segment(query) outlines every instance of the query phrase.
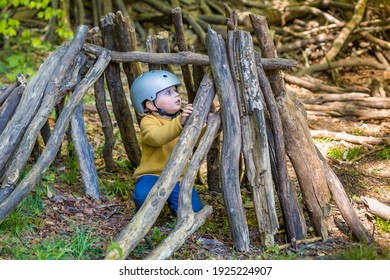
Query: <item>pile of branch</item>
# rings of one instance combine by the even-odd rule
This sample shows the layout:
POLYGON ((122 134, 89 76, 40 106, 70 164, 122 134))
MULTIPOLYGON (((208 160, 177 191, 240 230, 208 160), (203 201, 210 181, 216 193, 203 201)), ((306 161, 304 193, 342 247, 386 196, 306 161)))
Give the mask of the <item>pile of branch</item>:
POLYGON ((100 200, 100 193, 92 149, 88 143, 84 127, 82 111, 82 103, 83 97, 103 72, 110 59, 109 52, 104 51, 90 69, 87 56, 81 51, 89 31, 88 26, 79 26, 74 38, 70 44, 59 47, 41 66, 37 74, 26 84, 21 81, 16 85, 11 86, 0 95, 5 98, 0 110, 5 117, 1 119, 3 128, 0 135, 0 168, 2 180, 0 191, 0 221, 2 222, 8 215, 27 195, 29 191, 33 189, 44 172, 55 159, 68 125, 71 123, 71 132, 79 162, 84 184, 86 195, 96 200, 100 200), (40 156, 24 178, 20 180, 21 173, 30 157, 40 132, 45 131, 44 126, 48 124, 48 119, 56 104, 60 103, 66 94, 70 94, 70 98, 61 112, 54 128, 50 133, 45 139, 45 148, 40 156), (13 114, 8 113, 12 107, 13 114))

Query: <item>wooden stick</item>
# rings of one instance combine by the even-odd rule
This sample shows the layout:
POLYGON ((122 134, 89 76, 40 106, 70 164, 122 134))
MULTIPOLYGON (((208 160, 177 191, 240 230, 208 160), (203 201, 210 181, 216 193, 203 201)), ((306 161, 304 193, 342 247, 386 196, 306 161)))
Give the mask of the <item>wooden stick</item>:
MULTIPOLYGON (((136 51, 130 52, 122 52, 112 51, 112 62, 135 62, 137 61, 145 63, 166 64, 184 65, 189 64, 204 66, 210 65, 209 58, 207 55, 200 54, 192 52, 168 53, 152 53, 136 51)), ((297 66, 297 61, 289 59, 273 58, 262 58, 261 63, 265 70, 276 69, 286 69, 297 66)), ((90 44, 85 44, 83 49, 87 52, 98 56, 104 49, 102 47, 90 44)))
POLYGON ((224 196, 225 206, 234 243, 237 250, 244 251, 249 251, 249 232, 241 197, 239 177, 239 165, 241 145, 241 133, 238 107, 236 93, 234 87, 232 87, 233 82, 230 70, 226 65, 229 63, 226 51, 226 44, 222 37, 209 27, 206 39, 211 66, 216 88, 221 105, 222 111, 223 138, 221 154, 222 154, 221 167, 222 189, 224 196), (234 150, 230 147, 236 147, 234 150))
POLYGON ((84 187, 84 191, 86 196, 94 200, 99 201, 101 200, 99 186, 98 177, 94 160, 94 152, 93 148, 89 145, 87 137, 85 130, 83 112, 83 108, 82 103, 76 107, 74 114, 71 119, 71 130, 72 140, 74 145, 81 174, 84 187))

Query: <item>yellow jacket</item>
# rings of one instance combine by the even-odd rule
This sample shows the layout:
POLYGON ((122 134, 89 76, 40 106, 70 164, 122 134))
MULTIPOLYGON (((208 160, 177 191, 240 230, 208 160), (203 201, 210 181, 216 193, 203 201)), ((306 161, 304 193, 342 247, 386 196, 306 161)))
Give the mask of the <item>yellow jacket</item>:
POLYGON ((159 176, 164 168, 179 138, 179 136, 183 128, 180 123, 180 114, 177 118, 169 119, 155 116, 150 114, 142 118, 140 125, 140 137, 142 149, 141 163, 135 171, 134 176, 137 178, 143 175, 155 175, 159 176))

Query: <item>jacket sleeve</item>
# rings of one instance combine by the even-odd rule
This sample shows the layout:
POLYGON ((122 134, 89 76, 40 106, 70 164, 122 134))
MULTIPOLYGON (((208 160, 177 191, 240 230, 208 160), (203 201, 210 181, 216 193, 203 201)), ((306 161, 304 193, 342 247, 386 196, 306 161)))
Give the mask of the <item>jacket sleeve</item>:
POLYGON ((180 116, 170 122, 165 124, 166 125, 161 125, 156 119, 147 117, 143 118, 140 125, 141 135, 141 141, 147 145, 157 147, 165 145, 177 138, 180 134, 183 128, 179 122, 180 116))

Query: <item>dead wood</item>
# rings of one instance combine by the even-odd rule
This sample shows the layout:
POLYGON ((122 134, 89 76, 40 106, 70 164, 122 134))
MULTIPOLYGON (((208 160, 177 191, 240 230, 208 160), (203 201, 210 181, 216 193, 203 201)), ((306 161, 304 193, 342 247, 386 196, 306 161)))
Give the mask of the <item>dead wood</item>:
POLYGON ((154 186, 147 197, 144 203, 131 220, 118 236, 115 241, 121 247, 121 252, 115 249, 107 252, 105 259, 122 259, 126 258, 139 242, 147 233, 157 219, 159 214, 178 179, 181 175, 184 168, 192 153, 192 149, 195 145, 198 138, 200 136, 201 130, 206 121, 207 115, 209 113, 214 95, 214 89, 212 80, 210 74, 206 74, 198 90, 194 104, 194 110, 188 120, 170 157, 165 167, 154 186))
POLYGON ((327 184, 330 190, 340 212, 347 224, 350 228, 354 237, 359 241, 369 243, 373 241, 371 236, 367 230, 363 225, 355 212, 348 196, 342 184, 321 153, 317 150, 318 155, 323 165, 325 171, 326 179, 327 184))
POLYGON ((270 157, 266 129, 266 123, 264 110, 265 104, 257 75, 256 64, 253 45, 252 38, 249 32, 241 31, 228 31, 228 51, 237 94, 238 106, 240 112, 242 141, 242 150, 245 161, 245 172, 252 190, 255 213, 257 218, 258 227, 261 237, 261 243, 265 246, 274 246, 274 235, 277 231, 279 226, 275 205, 270 157))
POLYGON ((385 49, 390 49, 390 42, 384 41, 386 40, 382 40, 378 38, 377 38, 368 32, 364 31, 365 32, 360 32, 361 35, 368 40, 376 44, 382 48, 385 49))
MULTIPOLYGON (((294 50, 298 50, 303 47, 307 46, 311 44, 316 44, 329 41, 334 40, 334 35, 330 34, 319 34, 319 35, 305 39, 297 40, 292 43, 288 44, 285 44, 277 49, 278 53, 283 53, 288 52, 294 50)), ((304 35, 302 36, 306 36, 308 35, 304 35)))
MULTIPOLYGON (((175 29, 175 33, 176 43, 180 52, 187 51, 187 47, 186 42, 185 35, 182 18, 181 9, 178 7, 172 10, 172 14, 173 24, 175 29)), ((189 103, 192 103, 195 98, 196 90, 195 91, 194 81, 192 77, 191 72, 189 65, 181 65, 181 69, 183 76, 184 83, 185 85, 189 103)))
MULTIPOLYGON (((113 111, 121 134, 123 145, 129 160, 133 166, 138 166, 140 162, 141 154, 140 148, 136 136, 133 120, 126 96, 124 92, 123 86, 121 81, 119 64, 114 63, 110 63, 105 72, 106 81, 111 98, 113 107, 113 111)), ((103 39, 105 47, 111 50, 118 50, 115 38, 115 16, 112 12, 101 18, 101 23, 103 31, 103 39)))
POLYGON ((212 207, 208 205, 204 206, 202 210, 197 213, 194 213, 191 200, 193 185, 201 164, 212 144, 221 124, 221 118, 219 112, 208 115, 208 117, 206 130, 190 162, 181 182, 181 188, 179 196, 179 202, 177 224, 170 234, 145 258, 148 259, 166 259, 179 249, 190 235, 204 223, 206 219, 213 211, 212 207))
POLYGON ((223 140, 221 153, 223 157, 221 161, 221 178, 222 190, 230 228, 236 249, 242 251, 249 251, 249 233, 243 205, 241 197, 239 175, 240 149, 231 149, 231 147, 241 147, 241 133, 238 106, 237 103, 237 94, 232 86, 233 82, 231 71, 225 66, 229 64, 225 42, 222 37, 213 30, 209 28, 206 38, 208 52, 212 71, 219 100, 221 104, 222 112, 223 140))
POLYGON ((1 189, 13 189, 16 185, 25 166, 33 150, 35 143, 42 128, 45 124, 50 114, 58 101, 62 99, 65 93, 70 89, 75 87, 81 74, 80 73, 82 67, 85 67, 86 60, 84 54, 80 52, 87 35, 88 27, 86 26, 80 26, 79 30, 64 56, 61 60, 44 90, 42 101, 38 110, 31 121, 20 143, 18 148, 15 152, 6 172, 1 189))
POLYGON ((113 130, 113 126, 109 112, 107 108, 106 99, 106 92, 104 88, 104 75, 100 76, 94 84, 95 97, 96 103, 96 108, 102 123, 102 129, 104 136, 105 140, 102 152, 106 170, 108 172, 113 172, 115 164, 113 158, 113 149, 115 145, 116 140, 114 136, 113 130))
POLYGON ((30 80, 26 87, 25 91, 19 103, 19 108, 25 108, 23 109, 17 110, 5 128, 0 136, 0 170, 3 170, 12 153, 22 138, 29 124, 39 107, 47 83, 62 57, 65 53, 67 47, 60 47, 47 58, 36 75, 30 80))
POLYGON ((18 78, 18 85, 15 87, 12 86, 9 88, 14 89, 8 93, 10 94, 6 93, 8 95, 4 102, 0 107, 0 134, 2 133, 4 129, 8 122, 15 112, 26 86, 27 80, 26 82, 26 77, 22 75, 18 78))
POLYGON ((386 67, 375 59, 374 59, 370 57, 363 58, 359 58, 355 57, 357 58, 351 58, 343 59, 336 61, 331 61, 323 63, 318 64, 314 64, 306 68, 301 69, 301 70, 296 73, 297 76, 301 76, 305 74, 308 74, 320 71, 328 70, 338 68, 347 67, 366 66, 374 68, 380 70, 384 70, 387 68, 386 67))
POLYGON ((94 200, 99 201, 101 200, 100 195, 98 177, 94 160, 94 152, 93 148, 89 145, 84 125, 83 108, 82 103, 76 107, 76 108, 70 122, 72 139, 77 157, 78 162, 84 187, 84 192, 86 196, 94 200))
MULTIPOLYGON (((152 53, 136 51, 130 52, 122 52, 112 51, 112 55, 113 57, 112 62, 135 62, 137 61, 145 63, 160 64, 168 64, 181 65, 192 64, 202 66, 206 66, 210 65, 209 58, 207 55, 200 54, 192 52, 166 53, 152 53)), ((297 65, 296 61, 291 59, 273 58, 264 58, 260 61, 262 65, 265 70, 276 69, 287 69, 293 67, 297 65)), ((83 49, 87 52, 98 56, 98 55, 105 49, 96 45, 89 44, 85 44, 83 49)))
POLYGON ((348 37, 357 25, 358 26, 362 19, 366 8, 367 0, 359 0, 357 4, 355 9, 354 14, 351 19, 342 30, 338 35, 334 43, 332 48, 321 61, 320 63, 322 64, 324 63, 328 63, 334 59, 338 54, 345 43, 348 37))
POLYGON ((364 146, 371 145, 380 145, 385 144, 389 142, 389 140, 384 138, 378 138, 369 136, 358 136, 350 134, 343 132, 335 132, 324 130, 310 130, 310 133, 313 138, 330 138, 334 140, 341 140, 352 143, 357 144, 366 145, 364 146))
POLYGON ((304 103, 307 104, 322 104, 330 102, 335 102, 339 101, 343 102, 358 101, 363 101, 369 99, 369 95, 364 93, 339 93, 331 94, 333 93, 329 93, 325 94, 320 94, 306 95, 298 98, 304 103))
POLYGON ((12 210, 16 208, 19 203, 24 199, 30 190, 34 187, 41 176, 55 158, 58 150, 61 144, 62 138, 68 125, 69 125, 70 119, 77 105, 81 103, 84 96, 96 80, 103 72, 109 62, 110 58, 109 52, 104 52, 99 57, 93 68, 87 74, 84 79, 80 81, 60 115, 52 134, 46 147, 39 158, 36 163, 15 189, 0 205, 0 222, 3 222, 12 210))
POLYGON ((364 204, 367 208, 369 212, 387 221, 389 221, 390 219, 390 206, 387 205, 376 200, 372 198, 362 196, 361 198, 364 204))
POLYGON ((2 105, 4 101, 8 98, 12 91, 16 88, 18 84, 16 83, 13 84, 7 87, 5 86, 6 85, 2 85, 3 88, 4 86, 6 87, 2 89, 2 90, 0 94, 0 105, 2 105))
MULTIPOLYGON (((308 126, 306 120, 306 115, 300 104, 291 100, 285 89, 282 75, 279 71, 268 72, 269 81, 276 99, 283 126, 284 138, 286 145, 286 150, 296 172, 305 203, 316 231, 325 241, 328 237, 327 224, 326 218, 329 216, 329 206, 330 194, 325 182, 325 174, 315 150, 315 146, 311 138, 308 126), (306 164, 310 162, 310 165, 306 164)), ((255 30, 258 41, 262 43, 260 47, 263 55, 266 57, 276 57, 276 51, 269 34, 267 21, 264 17, 251 15, 252 24, 255 26, 255 30)), ((284 190, 283 198, 288 200, 290 190, 284 190)), ((292 238, 295 238, 295 230, 290 228, 292 238)), ((286 212, 287 215, 292 212, 286 212)), ((293 227, 292 223, 289 227, 293 227)))
MULTIPOLYGON (((137 40, 135 30, 131 21, 128 16, 124 17, 120 11, 116 13, 115 20, 116 22, 115 27, 116 37, 118 40, 118 49, 122 52, 128 52, 135 51, 137 47, 137 40)), ((135 78, 142 74, 142 65, 138 62, 131 62, 127 63, 122 63, 122 66, 127 78, 128 83, 130 89, 135 78)))

